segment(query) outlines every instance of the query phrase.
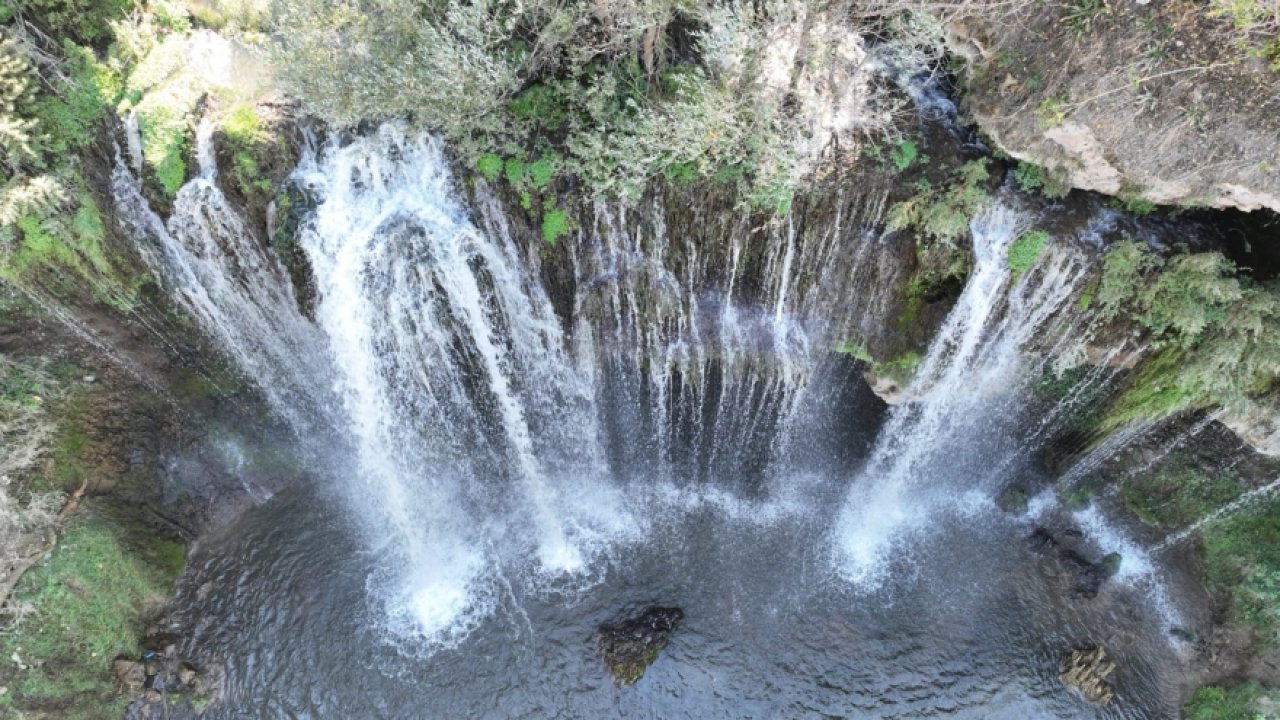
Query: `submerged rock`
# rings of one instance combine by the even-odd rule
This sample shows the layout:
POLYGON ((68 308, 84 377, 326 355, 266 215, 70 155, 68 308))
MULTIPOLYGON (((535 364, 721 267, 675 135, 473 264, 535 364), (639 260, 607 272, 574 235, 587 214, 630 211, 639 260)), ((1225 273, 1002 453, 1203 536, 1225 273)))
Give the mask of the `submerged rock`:
POLYGON ((1077 690, 1089 701, 1101 705, 1107 705, 1114 697, 1114 691, 1106 681, 1106 677, 1115 670, 1115 664, 1107 658, 1105 650, 1101 645, 1096 647, 1075 651, 1064 657, 1060 667, 1060 678, 1064 684, 1077 690))
POLYGON ((1077 597, 1091 599, 1096 597, 1104 583, 1118 572, 1123 558, 1117 553, 1108 554, 1096 562, 1090 561, 1076 546, 1081 538, 1078 533, 1066 532, 1055 535, 1045 528, 1039 526, 1028 536, 1027 541, 1033 551, 1045 558, 1042 567, 1047 574, 1060 578, 1068 590, 1077 597))
POLYGON ((611 675, 621 685, 630 685, 638 681, 668 643, 685 616, 680 608, 650 606, 637 615, 613 624, 604 624, 599 627, 597 635, 598 650, 611 675))

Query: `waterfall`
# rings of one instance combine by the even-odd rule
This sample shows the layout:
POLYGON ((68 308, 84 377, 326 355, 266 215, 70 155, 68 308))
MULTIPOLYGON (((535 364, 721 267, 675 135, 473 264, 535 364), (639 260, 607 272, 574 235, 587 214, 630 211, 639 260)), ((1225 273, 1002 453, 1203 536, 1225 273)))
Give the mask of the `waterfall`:
POLYGON ((161 284, 235 362, 242 373, 268 396, 274 409, 286 416, 301 435, 316 435, 334 427, 333 402, 324 390, 330 373, 319 334, 297 311, 291 285, 277 259, 261 244, 218 187, 212 144, 212 124, 202 121, 197 132, 198 175, 179 190, 167 223, 153 211, 142 194, 141 184, 118 155, 111 182, 120 221, 135 239, 139 251, 161 284))
MULTIPOLYGON (((887 322, 905 271, 887 236, 860 218, 884 202, 874 194, 829 197, 816 219, 801 212, 763 223, 694 198, 687 208, 659 195, 630 206, 604 201, 580 207, 576 230, 552 251, 526 236, 480 178, 464 203, 440 142, 394 124, 307 150, 292 179, 316 202, 297 230, 316 288, 314 322, 303 317, 281 263, 219 190, 210 127, 204 122, 197 137, 200 173, 180 189, 167 222, 150 210, 127 163, 119 159, 113 180, 118 206, 160 282, 293 425, 314 472, 338 491, 370 548, 369 594, 391 635, 428 650, 457 643, 496 609, 513 584, 562 590, 594 583, 621 547, 653 537, 661 523, 711 510, 744 527, 794 518, 831 520, 800 457, 817 412, 833 395, 822 383, 839 357, 829 348, 887 322)), ((1000 201, 972 221, 975 269, 913 380, 912 401, 891 411, 860 471, 839 481, 844 497, 829 530, 841 576, 862 588, 876 588, 926 526, 948 516, 983 511, 1012 475, 1027 468, 1027 448, 1043 427, 1023 422, 1024 383, 1039 366, 1024 350, 1065 342, 1071 313, 1062 311, 1087 272, 1088 260, 1065 243, 1053 246, 1019 282, 1010 284, 1006 253, 1031 219, 1000 201)))
POLYGON ((864 469, 854 478, 834 529, 837 560, 842 574, 862 588, 877 588, 892 565, 912 544, 906 539, 941 520, 948 513, 972 512, 985 507, 1012 469, 1010 460, 1022 453, 1019 390, 1027 375, 1022 349, 1031 340, 1052 336, 1050 325, 1085 274, 1086 263, 1070 251, 1057 249, 1039 264, 1040 271, 1010 291, 1006 255, 1011 244, 1029 226, 1029 219, 1008 205, 998 203, 975 218, 971 226, 975 263, 973 274, 922 363, 910 390, 913 402, 894 408, 864 469))

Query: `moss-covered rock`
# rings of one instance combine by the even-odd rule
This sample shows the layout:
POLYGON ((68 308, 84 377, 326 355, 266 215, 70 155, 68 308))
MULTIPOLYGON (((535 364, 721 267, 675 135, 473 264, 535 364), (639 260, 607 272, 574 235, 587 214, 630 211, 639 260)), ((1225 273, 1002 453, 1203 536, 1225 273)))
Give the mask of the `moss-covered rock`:
POLYGON ((600 625, 597 635, 598 650, 610 674, 621 685, 631 685, 639 680, 665 647, 684 618, 684 612, 678 608, 650 606, 638 614, 615 623, 600 625))

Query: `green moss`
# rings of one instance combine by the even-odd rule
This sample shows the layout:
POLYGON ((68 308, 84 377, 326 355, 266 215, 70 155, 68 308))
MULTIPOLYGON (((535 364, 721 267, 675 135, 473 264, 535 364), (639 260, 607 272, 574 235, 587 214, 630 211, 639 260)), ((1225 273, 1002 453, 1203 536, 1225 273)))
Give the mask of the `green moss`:
POLYGON ((1266 695, 1264 689, 1255 683, 1247 683, 1231 688, 1226 688, 1213 686, 1199 688, 1183 708, 1185 720, 1265 720, 1265 716, 1257 706, 1257 701, 1266 695))
POLYGON ((1273 500, 1254 507, 1248 511, 1207 525, 1202 532, 1206 571, 1206 583, 1210 589, 1228 596, 1234 618, 1257 628, 1263 644, 1275 644, 1280 626, 1280 501, 1273 500))
POLYGON ((504 174, 508 182, 514 186, 518 186, 524 181, 528 168, 527 164, 521 159, 517 157, 511 157, 506 159, 504 166, 504 174))
POLYGON ((35 612, 9 634, 0 637, 0 649, 6 658, 17 655, 29 669, 16 671, 9 699, 15 709, 34 708, 66 718, 122 717, 125 702, 110 671, 110 661, 119 654, 137 655, 137 641, 157 608, 172 591, 180 566, 181 546, 173 543, 156 543, 134 550, 115 524, 95 514, 87 500, 78 520, 67 530, 45 563, 26 573, 15 592, 15 600, 29 605, 35 612))
POLYGON ((1021 235, 1012 243, 1008 251, 1008 262, 1011 273, 1011 284, 1016 283, 1020 277, 1030 270, 1048 245, 1050 237, 1046 231, 1036 230, 1021 235))
POLYGON ((552 154, 545 154, 527 166, 527 173, 530 183, 534 189, 542 190, 551 182, 556 173, 561 161, 558 155, 552 154))
POLYGON ((504 165, 502 158, 498 155, 493 153, 487 153, 479 157, 475 164, 476 170, 490 183, 494 183, 502 173, 504 165))
POLYGON ((1164 528, 1181 528, 1189 525, 1230 502, 1241 494, 1242 486, 1238 477, 1229 471, 1209 472, 1198 467, 1184 455, 1174 455, 1153 471, 1124 480, 1120 492, 1126 506, 1147 524, 1164 528))
POLYGON ((541 231, 544 241, 549 245, 554 246, 560 237, 567 235, 570 229, 570 221, 566 212, 558 207, 545 212, 542 220, 541 231))

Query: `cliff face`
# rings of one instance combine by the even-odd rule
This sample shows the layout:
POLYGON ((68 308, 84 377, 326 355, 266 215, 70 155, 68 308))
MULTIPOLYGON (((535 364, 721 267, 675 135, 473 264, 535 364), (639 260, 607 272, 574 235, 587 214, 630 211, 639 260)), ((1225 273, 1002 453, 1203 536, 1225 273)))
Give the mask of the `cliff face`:
POLYGON ((1149 203, 1280 211, 1280 76, 1264 48, 1197 3, 1170 0, 1156 3, 1120 2, 1066 5, 1034 3, 1002 23, 968 19, 951 22, 946 36, 952 52, 968 61, 964 71, 968 105, 974 119, 1006 154, 1047 168, 1071 186, 1149 203))

